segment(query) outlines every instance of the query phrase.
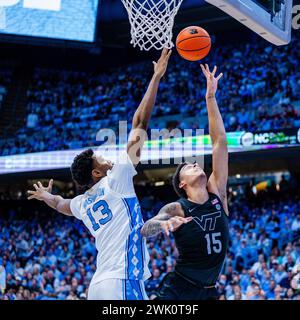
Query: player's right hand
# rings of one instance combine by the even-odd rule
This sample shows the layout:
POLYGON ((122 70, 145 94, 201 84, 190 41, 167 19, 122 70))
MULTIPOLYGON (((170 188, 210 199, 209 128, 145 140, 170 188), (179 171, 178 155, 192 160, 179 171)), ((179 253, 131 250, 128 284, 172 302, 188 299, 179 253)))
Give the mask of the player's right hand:
POLYGON ((216 93, 218 87, 218 83, 221 78, 222 78, 223 74, 224 73, 221 73, 217 76, 216 77, 217 66, 215 66, 212 72, 210 70, 208 65, 206 64, 205 63, 205 68, 202 64, 200 65, 203 73, 207 80, 207 89, 206 96, 214 96, 216 93))
POLYGON ((160 59, 157 62, 153 61, 154 67, 154 74, 158 76, 161 78, 163 77, 166 71, 168 64, 169 59, 171 55, 172 51, 165 48, 162 52, 161 55, 160 59))
POLYGON ((161 221, 161 225, 164 232, 168 237, 170 233, 175 231, 178 230, 179 227, 193 220, 193 218, 191 217, 184 218, 179 216, 175 216, 166 221, 161 221))
POLYGON ((38 181, 38 184, 35 184, 33 185, 35 189, 34 191, 30 190, 27 191, 27 193, 31 196, 28 196, 28 200, 35 199, 42 201, 45 194, 46 193, 50 193, 52 192, 53 180, 54 179, 51 179, 47 187, 44 187, 40 181, 38 181))

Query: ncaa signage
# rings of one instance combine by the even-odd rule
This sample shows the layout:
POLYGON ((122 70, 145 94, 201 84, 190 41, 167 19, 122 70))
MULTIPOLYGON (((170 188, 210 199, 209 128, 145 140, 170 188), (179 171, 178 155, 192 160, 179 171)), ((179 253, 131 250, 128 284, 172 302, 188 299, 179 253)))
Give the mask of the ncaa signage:
MULTIPOLYGON (((61 1, 63 0, 24 0, 23 3, 23 7, 25 8, 32 9, 36 9, 54 11, 60 11, 61 9, 61 1)), ((21 1, 19 0, 0 0, 0 7, 8 7, 16 5, 21 1)))

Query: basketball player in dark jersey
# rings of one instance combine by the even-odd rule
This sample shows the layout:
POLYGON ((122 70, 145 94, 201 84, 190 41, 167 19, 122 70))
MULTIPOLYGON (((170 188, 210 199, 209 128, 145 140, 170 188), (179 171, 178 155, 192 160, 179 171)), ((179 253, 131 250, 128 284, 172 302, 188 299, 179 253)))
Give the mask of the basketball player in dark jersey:
POLYGON ((163 280, 157 292, 157 300, 204 300, 217 299, 216 282, 223 266, 227 250, 229 237, 228 220, 228 210, 226 189, 228 174, 228 153, 225 128, 217 103, 215 96, 217 90, 218 82, 222 75, 215 76, 217 67, 211 73, 208 66, 200 65, 207 80, 207 87, 206 98, 209 122, 209 132, 211 137, 213 150, 212 161, 213 159, 212 172, 208 180, 205 173, 197 163, 183 163, 179 165, 173 177, 173 186, 180 199, 163 207, 155 217, 145 223, 141 231, 143 236, 150 237, 164 232, 168 235, 172 231, 179 254, 174 272, 168 273, 163 280))

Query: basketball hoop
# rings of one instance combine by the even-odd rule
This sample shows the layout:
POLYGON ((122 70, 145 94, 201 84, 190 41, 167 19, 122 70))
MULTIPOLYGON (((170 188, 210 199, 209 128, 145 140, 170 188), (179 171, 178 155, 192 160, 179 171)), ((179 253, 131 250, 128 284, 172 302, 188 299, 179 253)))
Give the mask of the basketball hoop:
POLYGON ((131 43, 134 47, 139 46, 140 49, 148 51, 153 48, 160 50, 163 48, 171 49, 174 45, 172 41, 173 34, 172 30, 174 25, 174 19, 178 11, 183 0, 121 0, 127 11, 131 27, 131 43))

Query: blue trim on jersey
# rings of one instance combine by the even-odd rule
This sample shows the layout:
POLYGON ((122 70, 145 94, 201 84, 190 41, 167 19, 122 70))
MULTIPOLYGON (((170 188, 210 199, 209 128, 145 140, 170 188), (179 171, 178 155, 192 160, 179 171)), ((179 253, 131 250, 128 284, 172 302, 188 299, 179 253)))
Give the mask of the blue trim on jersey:
POLYGON ((124 280, 124 290, 125 300, 128 300, 127 291, 127 280, 124 280))
POLYGON ((126 300, 144 300, 142 292, 140 286, 140 281, 138 280, 124 280, 125 282, 125 296, 126 300))
POLYGON ((128 239, 126 239, 125 248, 125 254, 126 252, 125 257, 125 275, 128 276, 128 239))
POLYGON ((125 199, 122 198, 123 203, 126 209, 128 217, 130 221, 130 225, 131 229, 132 230, 134 226, 132 220, 130 209, 128 206, 128 205, 125 199))
POLYGON ((125 285, 125 280, 122 280, 122 297, 123 301, 126 300, 125 291, 124 287, 125 285))
POLYGON ((141 230, 143 223, 140 206, 137 197, 131 198, 123 198, 124 204, 130 215, 130 222, 132 226, 131 232, 128 238, 128 246, 126 255, 127 265, 125 271, 126 271, 127 279, 134 280, 139 280, 143 279, 144 271, 144 265, 143 242, 143 238, 141 234, 141 230))
POLYGON ((144 300, 143 293, 141 288, 141 284, 140 281, 137 281, 137 287, 138 287, 141 299, 144 300))

